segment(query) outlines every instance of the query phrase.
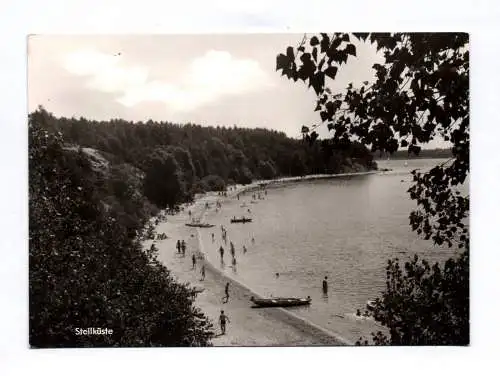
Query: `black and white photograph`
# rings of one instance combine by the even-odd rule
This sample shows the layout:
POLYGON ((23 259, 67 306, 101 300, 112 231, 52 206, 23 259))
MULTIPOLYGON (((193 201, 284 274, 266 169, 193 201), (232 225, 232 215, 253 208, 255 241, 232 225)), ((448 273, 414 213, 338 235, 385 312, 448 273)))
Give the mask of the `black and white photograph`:
POLYGON ((261 347, 334 346, 429 346, 469 346, 470 340, 469 106, 469 34, 465 32, 328 32, 105 35, 34 34, 27 37, 29 234, 29 345, 31 349, 97 347, 261 347))

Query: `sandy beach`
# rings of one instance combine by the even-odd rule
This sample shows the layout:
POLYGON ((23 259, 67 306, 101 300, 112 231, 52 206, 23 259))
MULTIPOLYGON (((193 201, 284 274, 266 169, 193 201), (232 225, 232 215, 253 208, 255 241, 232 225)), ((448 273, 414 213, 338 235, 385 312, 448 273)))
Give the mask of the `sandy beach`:
MULTIPOLYGON (((227 197, 222 197, 213 192, 199 197, 190 205, 185 205, 184 210, 175 215, 168 215, 166 222, 160 222, 156 228, 156 233, 165 233, 169 238, 153 242, 159 250, 158 257, 181 283, 187 282, 203 291, 196 297, 196 305, 213 321, 216 335, 211 343, 216 346, 274 346, 353 345, 348 341, 296 315, 288 310, 281 308, 252 309, 250 301, 251 296, 260 296, 222 272, 205 260, 203 250, 205 246, 202 242, 197 229, 184 225, 190 221, 188 212, 191 211, 194 217, 202 219, 206 203, 215 203, 218 199, 222 201, 231 199, 238 193, 259 188, 263 184, 270 185, 280 185, 297 181, 331 178, 341 176, 370 174, 374 172, 332 175, 318 175, 303 177, 278 179, 271 181, 260 181, 244 186, 231 187, 227 197), (230 321, 225 334, 221 334, 218 319, 221 309, 224 310, 230 321), (185 256, 178 254, 175 246, 178 239, 184 239, 187 245, 185 256), (222 303, 226 281, 230 283, 230 298, 228 303, 222 303), (201 265, 205 265, 206 274, 205 279, 201 281, 201 265), (196 268, 192 267, 192 254, 196 255, 196 268)), ((149 247, 153 240, 144 241, 144 247, 149 247)))

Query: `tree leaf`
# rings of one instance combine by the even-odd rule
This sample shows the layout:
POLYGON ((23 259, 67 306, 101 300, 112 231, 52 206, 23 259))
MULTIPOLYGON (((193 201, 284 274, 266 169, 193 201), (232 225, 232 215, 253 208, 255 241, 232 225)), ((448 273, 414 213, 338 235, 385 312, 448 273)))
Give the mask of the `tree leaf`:
POLYGON ((289 63, 290 61, 288 57, 282 54, 279 54, 276 59, 276 71, 283 69, 284 72, 289 66, 289 63))
POLYGON ((369 34, 370 33, 353 33, 353 35, 357 38, 362 41, 364 41, 368 38, 369 34))
POLYGON ((319 40, 318 39, 316 36, 313 36, 310 41, 310 45, 313 46, 315 46, 319 44, 319 40))
POLYGON ((421 148, 422 147, 418 146, 411 144, 408 148, 408 153, 410 154, 412 153, 416 155, 417 157, 420 154, 421 148))
POLYGON ((331 79, 335 79, 336 74, 338 70, 338 68, 334 66, 329 66, 324 72, 324 74, 331 78, 331 79))
POLYGON ((355 44, 348 44, 345 49, 345 51, 348 55, 349 54, 353 56, 356 56, 356 49, 354 45, 355 44))

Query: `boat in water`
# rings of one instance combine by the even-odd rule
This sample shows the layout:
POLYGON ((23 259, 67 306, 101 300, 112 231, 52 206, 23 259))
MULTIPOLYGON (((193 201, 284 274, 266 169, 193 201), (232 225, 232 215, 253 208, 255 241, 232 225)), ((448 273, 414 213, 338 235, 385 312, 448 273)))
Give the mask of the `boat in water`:
POLYGON ((376 301, 374 300, 368 300, 366 306, 367 310, 369 311, 373 311, 375 309, 376 301))
POLYGON ((307 298, 284 297, 280 297, 264 299, 257 299, 253 297, 250 299, 254 304, 253 308, 270 307, 286 307, 308 305, 311 303, 311 299, 309 295, 307 298))
POLYGON ((241 223, 252 222, 252 219, 250 218, 243 217, 241 218, 233 218, 229 221, 232 223, 241 223))
POLYGON ((215 226, 216 225, 205 223, 187 223, 184 225, 191 227, 206 228, 210 228, 215 226))

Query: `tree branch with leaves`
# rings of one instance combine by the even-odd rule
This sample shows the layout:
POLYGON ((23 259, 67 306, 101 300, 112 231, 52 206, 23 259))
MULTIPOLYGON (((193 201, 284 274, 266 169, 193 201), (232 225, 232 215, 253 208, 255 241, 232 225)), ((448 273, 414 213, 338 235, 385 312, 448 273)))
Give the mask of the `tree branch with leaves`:
MULTIPOLYGON (((276 58, 276 70, 289 79, 304 82, 315 91, 317 97, 315 111, 320 113, 321 123, 302 128, 303 138, 313 144, 319 135, 314 129, 324 124, 331 133, 333 140, 348 143, 355 140, 371 148, 372 152, 393 153, 400 148, 407 148, 409 154, 419 154, 422 145, 439 139, 452 144, 453 158, 445 164, 437 166, 426 172, 412 171, 413 183, 408 192, 418 207, 409 214, 410 225, 414 231, 437 244, 464 249, 460 257, 467 260, 466 266, 453 271, 468 276, 469 233, 467 223, 469 212, 469 196, 460 191, 469 173, 469 39, 466 33, 337 33, 331 34, 322 33, 304 39, 297 49, 290 47, 276 58), (353 82, 341 92, 334 92, 328 87, 343 65, 348 64, 357 53, 356 44, 369 43, 383 56, 384 63, 373 64, 374 82, 353 82)), ((423 304, 417 297, 423 284, 436 282, 438 273, 436 268, 430 268, 416 260, 409 269, 396 271, 397 262, 393 259, 388 266, 388 284, 413 284, 416 289, 402 293, 423 304), (415 279, 421 274, 427 277, 415 279)), ((396 309, 386 302, 377 306, 371 315, 391 328, 391 344, 413 344, 415 336, 396 330, 396 324, 404 322, 401 312, 410 312, 409 308, 396 309), (399 320, 390 320, 381 313, 388 314, 393 318, 399 315, 399 320)), ((457 290, 456 294, 466 294, 467 299, 452 300, 467 304, 465 321, 459 321, 457 330, 468 339, 468 288, 457 290)), ((450 342, 437 335, 423 342, 437 344, 450 342)), ((381 334, 374 336, 375 343, 386 343, 381 334)), ((388 296, 395 297, 398 290, 387 287, 388 296)), ((436 283, 434 287, 438 290, 444 287, 436 283)))

